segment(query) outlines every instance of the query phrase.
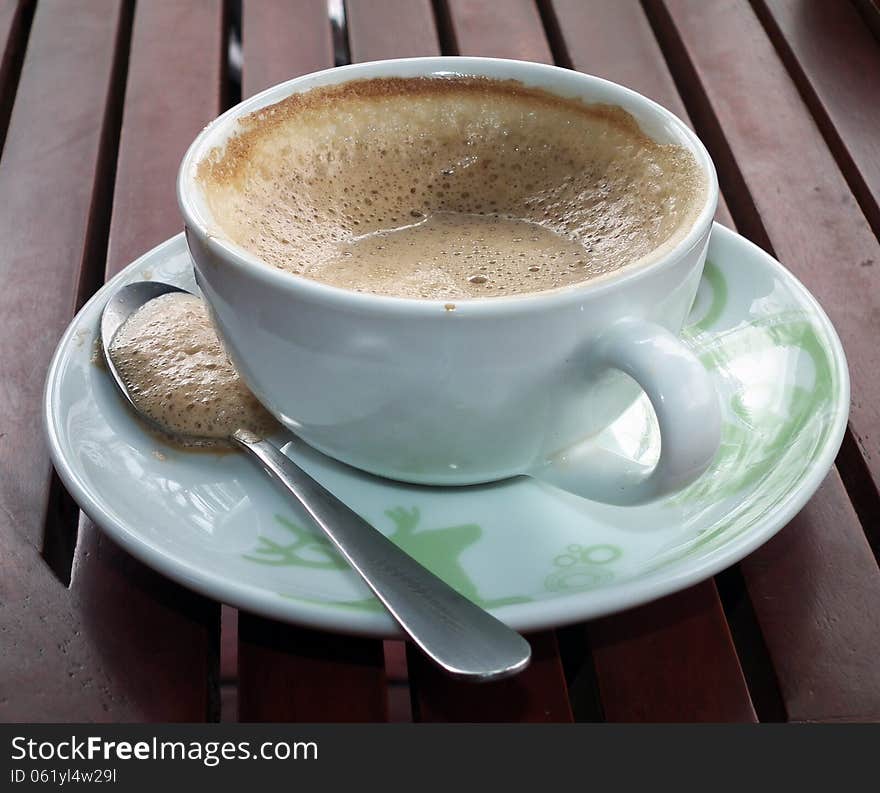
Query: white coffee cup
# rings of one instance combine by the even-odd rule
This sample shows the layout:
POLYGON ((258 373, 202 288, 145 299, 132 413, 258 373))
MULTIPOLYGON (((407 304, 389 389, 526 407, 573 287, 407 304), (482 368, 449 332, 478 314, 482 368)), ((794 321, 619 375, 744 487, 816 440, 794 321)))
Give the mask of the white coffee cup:
POLYGON ((202 130, 184 157, 178 177, 178 197, 197 278, 225 346, 247 384, 272 413, 297 436, 328 455, 365 471, 407 482, 437 485, 475 484, 528 473, 557 482, 579 482, 578 492, 608 503, 635 504, 675 491, 697 478, 709 465, 720 443, 718 398, 701 363, 678 338, 701 276, 718 195, 716 172, 703 145, 681 120, 651 100, 608 81, 561 68, 501 59, 436 57, 380 61, 330 69, 274 86, 228 111, 202 130), (590 281, 544 292, 457 301, 409 299, 348 291, 279 270, 224 238, 211 216, 195 172, 200 161, 237 131, 239 118, 296 92, 357 79, 380 77, 445 76, 453 74, 516 80, 563 96, 617 105, 629 112, 651 139, 686 146, 704 171, 708 187, 697 219, 676 245, 647 264, 636 263, 590 281), (644 389, 657 415, 661 438, 660 461, 649 471, 631 461, 569 447, 612 423, 644 389))

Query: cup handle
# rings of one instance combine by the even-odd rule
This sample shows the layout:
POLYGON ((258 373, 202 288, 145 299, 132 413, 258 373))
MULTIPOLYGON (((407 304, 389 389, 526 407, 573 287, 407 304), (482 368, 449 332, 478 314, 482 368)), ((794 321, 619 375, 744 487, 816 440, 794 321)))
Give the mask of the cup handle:
POLYGON ((658 420, 661 442, 660 458, 653 468, 586 442, 561 453, 541 469, 530 472, 537 478, 593 500, 616 505, 634 505, 650 501, 676 491, 693 482, 709 467, 720 445, 721 417, 717 393, 702 363, 673 333, 654 323, 635 319, 624 319, 614 324, 592 347, 590 362, 597 366, 615 368, 632 377, 647 394, 658 420))

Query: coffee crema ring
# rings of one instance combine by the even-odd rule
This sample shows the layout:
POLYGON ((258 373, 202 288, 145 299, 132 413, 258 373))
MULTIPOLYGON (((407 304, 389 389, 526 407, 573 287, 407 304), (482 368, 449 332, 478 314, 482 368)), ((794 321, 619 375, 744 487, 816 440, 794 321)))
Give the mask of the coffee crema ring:
POLYGON ((199 163, 198 174, 210 211, 225 236, 272 266, 337 287, 376 294, 438 300, 480 298, 542 291, 579 283, 657 256, 675 244, 689 230, 703 202, 707 180, 690 152, 681 146, 655 143, 622 108, 567 99, 514 82, 471 77, 363 79, 296 94, 241 119, 239 133, 199 163))

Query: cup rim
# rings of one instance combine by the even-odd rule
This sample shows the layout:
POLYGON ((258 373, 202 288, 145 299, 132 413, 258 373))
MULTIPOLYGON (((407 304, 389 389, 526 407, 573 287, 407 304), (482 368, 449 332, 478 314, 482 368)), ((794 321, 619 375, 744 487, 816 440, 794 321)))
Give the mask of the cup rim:
POLYGON ((333 67, 300 76, 268 88, 228 109, 201 130, 184 154, 177 176, 177 198, 187 234, 194 233, 210 252, 243 273, 275 289, 298 291, 314 301, 364 311, 374 309, 399 314, 449 313, 449 307, 487 314, 516 308, 530 310, 552 304, 596 296, 671 266, 700 243, 713 223, 719 192, 716 168, 705 146, 693 131, 676 114, 634 90, 597 76, 557 66, 510 59, 462 56, 437 56, 387 59, 333 67), (637 107, 663 121, 690 150, 707 178, 704 203, 684 237, 659 256, 646 262, 637 260, 605 275, 551 289, 500 296, 457 298, 416 298, 358 292, 328 284, 277 268, 223 236, 198 197, 200 189, 196 179, 196 165, 213 148, 228 139, 238 118, 312 87, 344 83, 355 79, 397 75, 394 70, 400 66, 417 69, 406 77, 488 76, 497 79, 514 79, 529 85, 528 74, 541 75, 547 79, 538 86, 554 94, 567 95, 546 85, 555 76, 565 75, 564 81, 588 83, 603 92, 618 95, 625 110, 637 107))

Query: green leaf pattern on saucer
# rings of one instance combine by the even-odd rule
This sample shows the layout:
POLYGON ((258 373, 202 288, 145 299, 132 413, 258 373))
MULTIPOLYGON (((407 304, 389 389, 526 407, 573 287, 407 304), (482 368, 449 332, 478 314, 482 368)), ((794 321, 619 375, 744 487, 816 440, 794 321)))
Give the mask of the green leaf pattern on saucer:
POLYGON ((578 544, 569 544, 564 551, 553 559, 554 571, 545 579, 545 588, 549 591, 581 591, 591 589, 611 582, 615 578, 611 564, 621 557, 622 551, 618 546, 607 544, 599 544, 585 547, 578 544))
MULTIPOLYGON (((486 599, 480 596, 476 585, 460 565, 458 559, 463 550, 480 539, 483 530, 477 524, 471 523, 416 531, 421 517, 419 507, 406 508, 398 506, 385 511, 385 515, 393 522, 394 530, 386 536, 418 561, 430 567, 433 572, 466 597, 486 608, 528 601, 529 597, 519 596, 486 599)), ((282 515, 276 515, 277 522, 295 538, 293 542, 281 543, 263 535, 257 536, 258 544, 252 554, 243 555, 248 561, 271 566, 296 566, 324 569, 346 569, 348 565, 328 539, 305 529, 282 515)), ((346 601, 346 605, 357 608, 382 608, 373 596, 360 600, 346 601)))

